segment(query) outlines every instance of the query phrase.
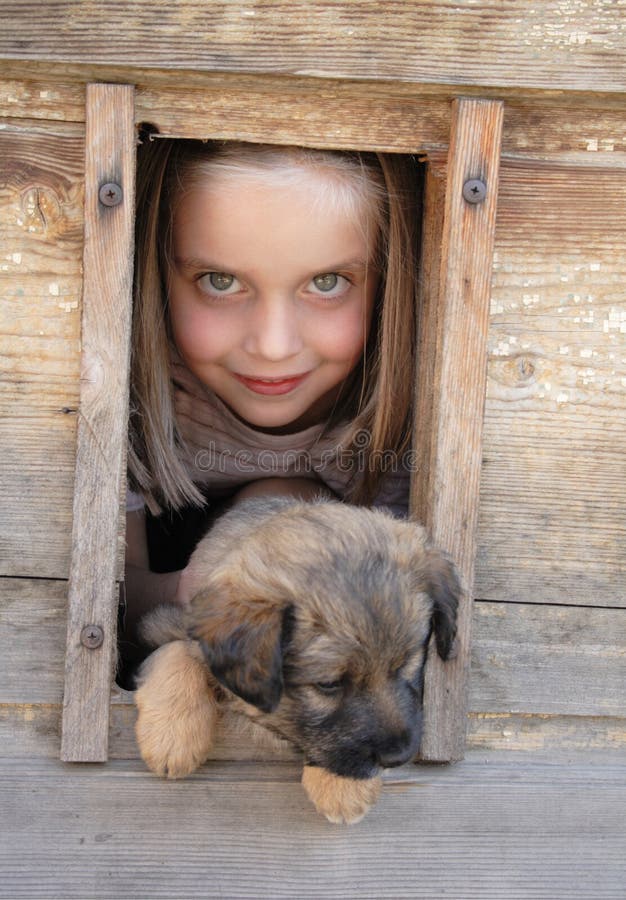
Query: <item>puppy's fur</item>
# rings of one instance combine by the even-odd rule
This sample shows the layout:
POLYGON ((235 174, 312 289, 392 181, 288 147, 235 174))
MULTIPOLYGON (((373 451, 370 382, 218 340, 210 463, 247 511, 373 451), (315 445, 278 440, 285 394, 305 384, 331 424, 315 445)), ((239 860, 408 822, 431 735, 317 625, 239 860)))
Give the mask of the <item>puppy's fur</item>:
POLYGON ((213 741, 218 709, 238 715, 294 744, 305 755, 303 785, 317 809, 333 821, 357 822, 376 800, 380 789, 379 769, 404 764, 416 754, 420 743, 423 666, 431 631, 440 657, 448 658, 455 637, 458 584, 450 561, 427 543, 424 531, 418 524, 397 520, 385 513, 330 501, 306 502, 284 497, 248 500, 222 517, 193 553, 188 570, 192 599, 189 613, 171 606, 160 607, 146 619, 144 632, 154 645, 164 644, 142 666, 136 698, 139 712, 136 731, 140 751, 150 769, 173 778, 187 775, 206 759, 213 741))

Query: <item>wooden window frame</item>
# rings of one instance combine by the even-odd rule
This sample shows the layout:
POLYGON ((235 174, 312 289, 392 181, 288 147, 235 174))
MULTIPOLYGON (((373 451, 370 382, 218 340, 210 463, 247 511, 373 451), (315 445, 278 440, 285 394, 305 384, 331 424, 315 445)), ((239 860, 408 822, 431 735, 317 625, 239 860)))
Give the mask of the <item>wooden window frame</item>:
MULTIPOLYGON (((503 112, 501 101, 459 98, 452 101, 448 152, 427 152, 418 325, 418 368, 414 448, 417 464, 411 487, 410 515, 425 524, 432 537, 455 561, 463 587, 456 657, 443 664, 434 652, 429 653, 425 677, 424 730, 420 754, 422 760, 443 762, 461 759, 464 753, 468 692, 472 596, 482 449, 482 432, 487 366, 487 335, 503 112), (463 197, 463 184, 470 178, 479 178, 488 186, 484 202, 470 205, 463 197)), ((108 752, 110 692, 114 677, 118 591, 123 571, 124 500, 131 324, 136 123, 133 86, 91 83, 86 94, 85 217, 81 392, 74 499, 61 757, 65 761, 106 761, 108 752), (121 187, 122 199, 116 206, 104 206, 99 199, 100 186, 111 181, 121 187)), ((292 124, 289 143, 306 143, 306 117, 292 124)), ((272 141, 272 128, 257 114, 254 139, 272 141)), ((199 137, 197 120, 190 129, 164 129, 170 137, 199 137)), ((372 145, 370 122, 362 122, 368 150, 390 148, 372 145)), ((412 153, 421 151, 417 138, 412 153)))

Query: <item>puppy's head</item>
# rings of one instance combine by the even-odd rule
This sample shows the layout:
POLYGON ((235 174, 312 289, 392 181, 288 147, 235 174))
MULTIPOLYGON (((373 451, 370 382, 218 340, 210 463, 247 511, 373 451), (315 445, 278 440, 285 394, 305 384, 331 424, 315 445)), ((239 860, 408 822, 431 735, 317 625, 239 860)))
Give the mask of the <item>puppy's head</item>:
POLYGON ((241 544, 232 562, 226 561, 194 598, 191 631, 201 644, 213 675, 243 703, 242 710, 272 731, 276 731, 300 747, 309 763, 352 778, 370 778, 379 768, 400 765, 415 756, 420 742, 424 663, 429 639, 433 632, 438 653, 444 660, 449 654, 455 637, 458 584, 450 562, 426 543, 423 530, 413 523, 400 522, 382 513, 331 503, 286 506, 265 529, 256 529, 241 544))

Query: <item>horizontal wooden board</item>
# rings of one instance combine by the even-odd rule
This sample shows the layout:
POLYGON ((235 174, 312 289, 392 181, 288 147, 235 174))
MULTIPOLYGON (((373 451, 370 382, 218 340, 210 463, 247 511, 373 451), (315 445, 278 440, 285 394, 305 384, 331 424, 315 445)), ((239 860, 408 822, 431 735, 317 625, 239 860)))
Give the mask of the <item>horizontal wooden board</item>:
POLYGON ((44 761, 11 761, 0 765, 3 812, 0 844, 1 896, 9 898, 110 898, 114 897, 215 898, 390 898, 537 898, 554 900, 623 898, 626 783, 624 766, 585 756, 558 765, 554 761, 506 762, 500 756, 479 756, 449 767, 408 767, 386 778, 380 802, 361 823, 350 828, 331 825, 314 811, 300 786, 297 767, 217 765, 185 781, 167 783, 146 773, 139 764, 117 763, 71 767, 44 761))
POLYGON ((238 78, 182 93, 176 87, 152 86, 139 89, 137 95, 137 119, 154 125, 163 136, 221 139, 307 145, 311 146, 404 152, 424 151, 429 145, 447 144, 450 120, 450 104, 437 98, 408 96, 404 93, 391 90, 367 90, 364 85, 297 79, 260 79, 238 78))
POLYGON ((474 3, 439 0, 389 0, 382 11, 378 0, 327 3, 304 0, 261 0, 239 4, 212 2, 210 16, 201 0, 186 0, 170 6, 144 0, 110 10, 108 6, 67 0, 51 6, 31 0, 17 6, 5 0, 0 5, 4 26, 0 39, 0 58, 113 65, 242 72, 273 72, 324 77, 490 86, 624 92, 625 41, 622 3, 609 0, 592 0, 502 3, 498 0, 478 0, 474 3))
POLYGON ((626 179, 621 171, 528 163, 505 159, 502 165, 491 304, 489 380, 485 422, 476 596, 489 599, 626 607, 626 315, 623 286, 626 281, 626 179))
POLYGON ((71 547, 72 499, 74 472, 76 406, 49 416, 31 416, 22 421, 16 416, 0 421, 0 489, 2 496, 0 507, 0 569, 3 575, 23 576, 36 574, 43 578, 61 574, 68 570, 71 547))
MULTIPOLYGON (((597 751, 623 758, 626 753, 626 719, 614 717, 491 713, 470 713, 467 722, 467 751, 501 751, 510 753, 537 754, 560 754, 584 751, 597 751)), ((21 704, 0 702, 0 738, 1 756, 7 758, 59 758, 61 738, 61 705, 53 703, 21 704)), ((222 725, 219 740, 213 748, 208 767, 219 761, 298 762, 298 753, 287 746, 251 746, 242 742, 240 737, 222 725)), ((136 709, 127 695, 120 696, 114 690, 110 721, 109 759, 138 759, 138 754, 134 733, 136 709)))
POLYGON ((85 123, 85 83, 72 83, 66 75, 61 81, 48 73, 39 81, 32 69, 29 77, 25 72, 23 77, 11 77, 10 65, 2 67, 4 76, 0 81, 0 114, 7 120, 31 119, 45 121, 47 133, 52 133, 64 122, 85 123))
POLYGON ((0 700, 14 702, 22 700, 46 703, 61 703, 63 694, 63 669, 64 665, 67 599, 67 583, 63 581, 49 581, 44 579, 0 578, 0 655, 5 661, 0 674, 0 700))
POLYGON ((483 713, 471 713, 468 718, 467 746, 469 751, 504 751, 508 753, 521 752, 530 760, 529 754, 566 755, 573 752, 586 751, 598 751, 614 753, 618 759, 626 759, 626 718, 523 714, 483 713))
MULTIPOLYGON (((62 70, 31 63, 21 78, 7 76, 16 63, 4 63, 5 78, 0 80, 0 110, 6 129, 70 133, 84 122, 85 81, 130 81, 136 84, 136 121, 153 123, 166 136, 307 143, 315 146, 384 147, 406 152, 448 144, 451 100, 460 93, 452 87, 416 86, 400 82, 361 82, 274 75, 186 71, 182 91, 179 80, 166 70, 81 68, 64 66, 62 70)), ((505 91, 482 91, 482 95, 506 100, 502 152, 531 159, 568 160, 576 164, 626 168, 626 137, 623 126, 623 108, 606 97, 546 91, 522 98, 505 91)), ((462 94, 481 96, 479 87, 464 86, 462 94)))
MULTIPOLYGON (((626 716, 626 610, 478 602, 474 605, 472 661, 470 685, 470 710, 474 712, 555 714, 590 716, 626 716)), ((62 695, 66 596, 67 587, 64 582, 5 578, 1 580, 2 602, 0 609, 0 655, 7 663, 0 673, 0 703, 57 703, 62 695), (42 679, 38 665, 46 669, 46 678, 42 679)))
MULTIPOLYGON (((473 625, 474 638, 470 690, 469 746, 520 749, 540 749, 558 746, 583 747, 626 747, 626 612, 622 610, 577 608, 488 603, 476 603, 473 625)), ((62 582, 6 578, 0 580, 0 657, 5 661, 0 674, 0 747, 4 755, 58 756, 65 638, 66 583, 62 582)), ((135 714, 131 693, 114 690, 110 731, 112 757, 132 758, 137 756, 133 730, 135 714)), ((232 730, 224 729, 212 757, 219 759, 277 758, 276 750, 243 746, 232 730)), ((277 756, 288 760, 294 756, 287 748, 277 756)))
POLYGON ((0 462, 0 494, 4 497, 0 514, 0 570, 2 574, 60 578, 68 574, 80 360, 80 311, 82 287, 81 264, 83 229, 83 138, 65 134, 32 133, 9 129, 0 131, 0 344, 3 374, 0 384, 1 447, 0 462))
POLYGON ((504 712, 626 717, 626 610, 621 610, 490 603, 475 603, 474 620, 474 638, 470 687, 470 709, 475 712, 504 712))

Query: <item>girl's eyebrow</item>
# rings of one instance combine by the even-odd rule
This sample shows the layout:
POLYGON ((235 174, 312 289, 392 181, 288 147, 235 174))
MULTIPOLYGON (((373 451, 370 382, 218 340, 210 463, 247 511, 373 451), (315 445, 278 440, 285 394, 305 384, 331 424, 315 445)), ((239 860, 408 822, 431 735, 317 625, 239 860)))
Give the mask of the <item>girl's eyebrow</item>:
POLYGON ((193 257, 186 258, 175 256, 174 258, 174 262, 179 268, 194 269, 200 269, 212 271, 226 271, 225 268, 205 260, 193 257))
MULTIPOLYGON (((232 267, 224 266, 223 265, 194 257, 185 258, 181 257, 174 257, 175 263, 179 268, 211 271, 226 272, 230 272, 232 267)), ((323 267, 318 267, 313 270, 316 274, 322 274, 335 272, 339 272, 343 270, 366 269, 371 265, 366 259, 354 259, 323 267)))

